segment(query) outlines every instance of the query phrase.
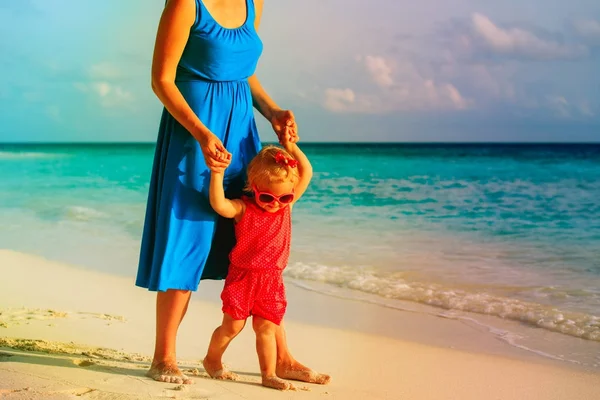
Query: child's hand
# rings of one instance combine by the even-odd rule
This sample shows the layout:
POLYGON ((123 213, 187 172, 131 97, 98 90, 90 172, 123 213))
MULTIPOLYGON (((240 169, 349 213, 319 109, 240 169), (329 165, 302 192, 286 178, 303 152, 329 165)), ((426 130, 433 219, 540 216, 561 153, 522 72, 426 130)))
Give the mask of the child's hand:
POLYGON ((290 153, 296 143, 300 137, 292 135, 290 132, 287 132, 281 137, 280 144, 290 153))
POLYGON ((223 173, 227 167, 231 164, 231 153, 217 149, 215 153, 215 158, 221 163, 225 165, 223 166, 224 167, 211 165, 209 168, 210 168, 211 172, 216 173, 223 173))

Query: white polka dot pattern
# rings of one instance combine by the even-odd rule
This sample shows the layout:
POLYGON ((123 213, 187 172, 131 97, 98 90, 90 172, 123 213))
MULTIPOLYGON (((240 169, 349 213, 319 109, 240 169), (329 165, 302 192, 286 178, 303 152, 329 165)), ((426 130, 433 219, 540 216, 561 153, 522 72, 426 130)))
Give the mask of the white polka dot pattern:
POLYGON ((243 197, 246 207, 244 215, 240 221, 235 225, 235 230, 237 243, 230 255, 230 266, 221 297, 223 301, 223 311, 238 320, 246 319, 250 315, 257 315, 270 321, 279 324, 283 318, 287 304, 284 287, 282 273, 288 262, 291 244, 291 218, 290 207, 286 207, 275 213, 270 213, 257 206, 251 198, 243 197))
POLYGON ((231 265, 243 268, 276 269, 282 270, 286 267, 289 258, 291 243, 291 215, 289 206, 274 213, 265 211, 255 204, 253 200, 243 197, 246 206, 246 210, 243 217, 235 226, 236 244, 230 255, 231 265))

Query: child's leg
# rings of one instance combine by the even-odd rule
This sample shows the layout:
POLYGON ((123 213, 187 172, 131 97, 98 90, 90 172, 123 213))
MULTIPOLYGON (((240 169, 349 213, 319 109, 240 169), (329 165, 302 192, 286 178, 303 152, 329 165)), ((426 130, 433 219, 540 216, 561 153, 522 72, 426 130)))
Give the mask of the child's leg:
POLYGON ((206 371, 212 378, 219 379, 228 379, 233 380, 237 379, 237 375, 225 369, 222 364, 222 357, 229 344, 242 330, 245 326, 246 320, 237 320, 228 314, 224 313, 222 324, 213 332, 207 353, 203 361, 203 365, 206 371))
POLYGON ((260 365, 262 378, 262 385, 280 390, 295 390, 292 384, 281 379, 276 376, 276 371, 277 351, 275 334, 277 327, 275 323, 255 315, 253 318, 253 327, 256 334, 256 347, 260 365))
POLYGON ((278 377, 285 379, 294 380, 311 383, 320 384, 328 384, 332 378, 329 375, 317 372, 295 360, 288 348, 286 334, 283 320, 276 331, 277 353, 277 362, 276 373, 278 377))

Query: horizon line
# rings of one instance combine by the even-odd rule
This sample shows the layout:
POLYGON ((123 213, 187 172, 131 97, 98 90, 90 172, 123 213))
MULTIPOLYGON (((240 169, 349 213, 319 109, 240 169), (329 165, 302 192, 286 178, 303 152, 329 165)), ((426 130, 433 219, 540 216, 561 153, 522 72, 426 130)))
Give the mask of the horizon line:
MULTIPOLYGON (((324 141, 304 141, 300 144, 307 145, 402 145, 497 145, 566 145, 575 144, 580 145, 589 144, 596 145, 600 144, 600 140, 596 141, 347 141, 332 141, 328 142, 324 141)), ((157 141, 92 141, 88 142, 84 141, 28 141, 26 142, 0 142, 0 146, 9 145, 155 145, 157 141)), ((260 141, 268 144, 279 143, 275 141, 260 141)))

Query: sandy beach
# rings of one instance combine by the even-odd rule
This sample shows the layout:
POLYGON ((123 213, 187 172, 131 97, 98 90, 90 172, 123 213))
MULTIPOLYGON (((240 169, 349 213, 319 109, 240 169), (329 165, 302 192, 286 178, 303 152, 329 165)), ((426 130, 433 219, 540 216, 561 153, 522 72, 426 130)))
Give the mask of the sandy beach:
POLYGON ((290 307, 286 323, 291 348, 298 359, 316 369, 332 374, 332 382, 325 386, 298 383, 296 392, 281 392, 261 387, 252 331, 248 328, 235 340, 226 354, 226 364, 241 375, 241 382, 210 380, 200 365, 209 336, 221 317, 218 295, 222 282, 203 282, 200 291, 193 296, 188 315, 179 331, 178 352, 182 368, 193 377, 195 384, 184 387, 152 381, 145 377, 153 347, 154 313, 154 294, 133 286, 133 279, 105 274, 3 249, 0 258, 0 399, 59 399, 76 398, 99 399, 138 399, 161 398, 197 399, 429 399, 541 399, 600 399, 600 373, 566 366, 507 345, 457 321, 328 296, 289 285, 290 307))

